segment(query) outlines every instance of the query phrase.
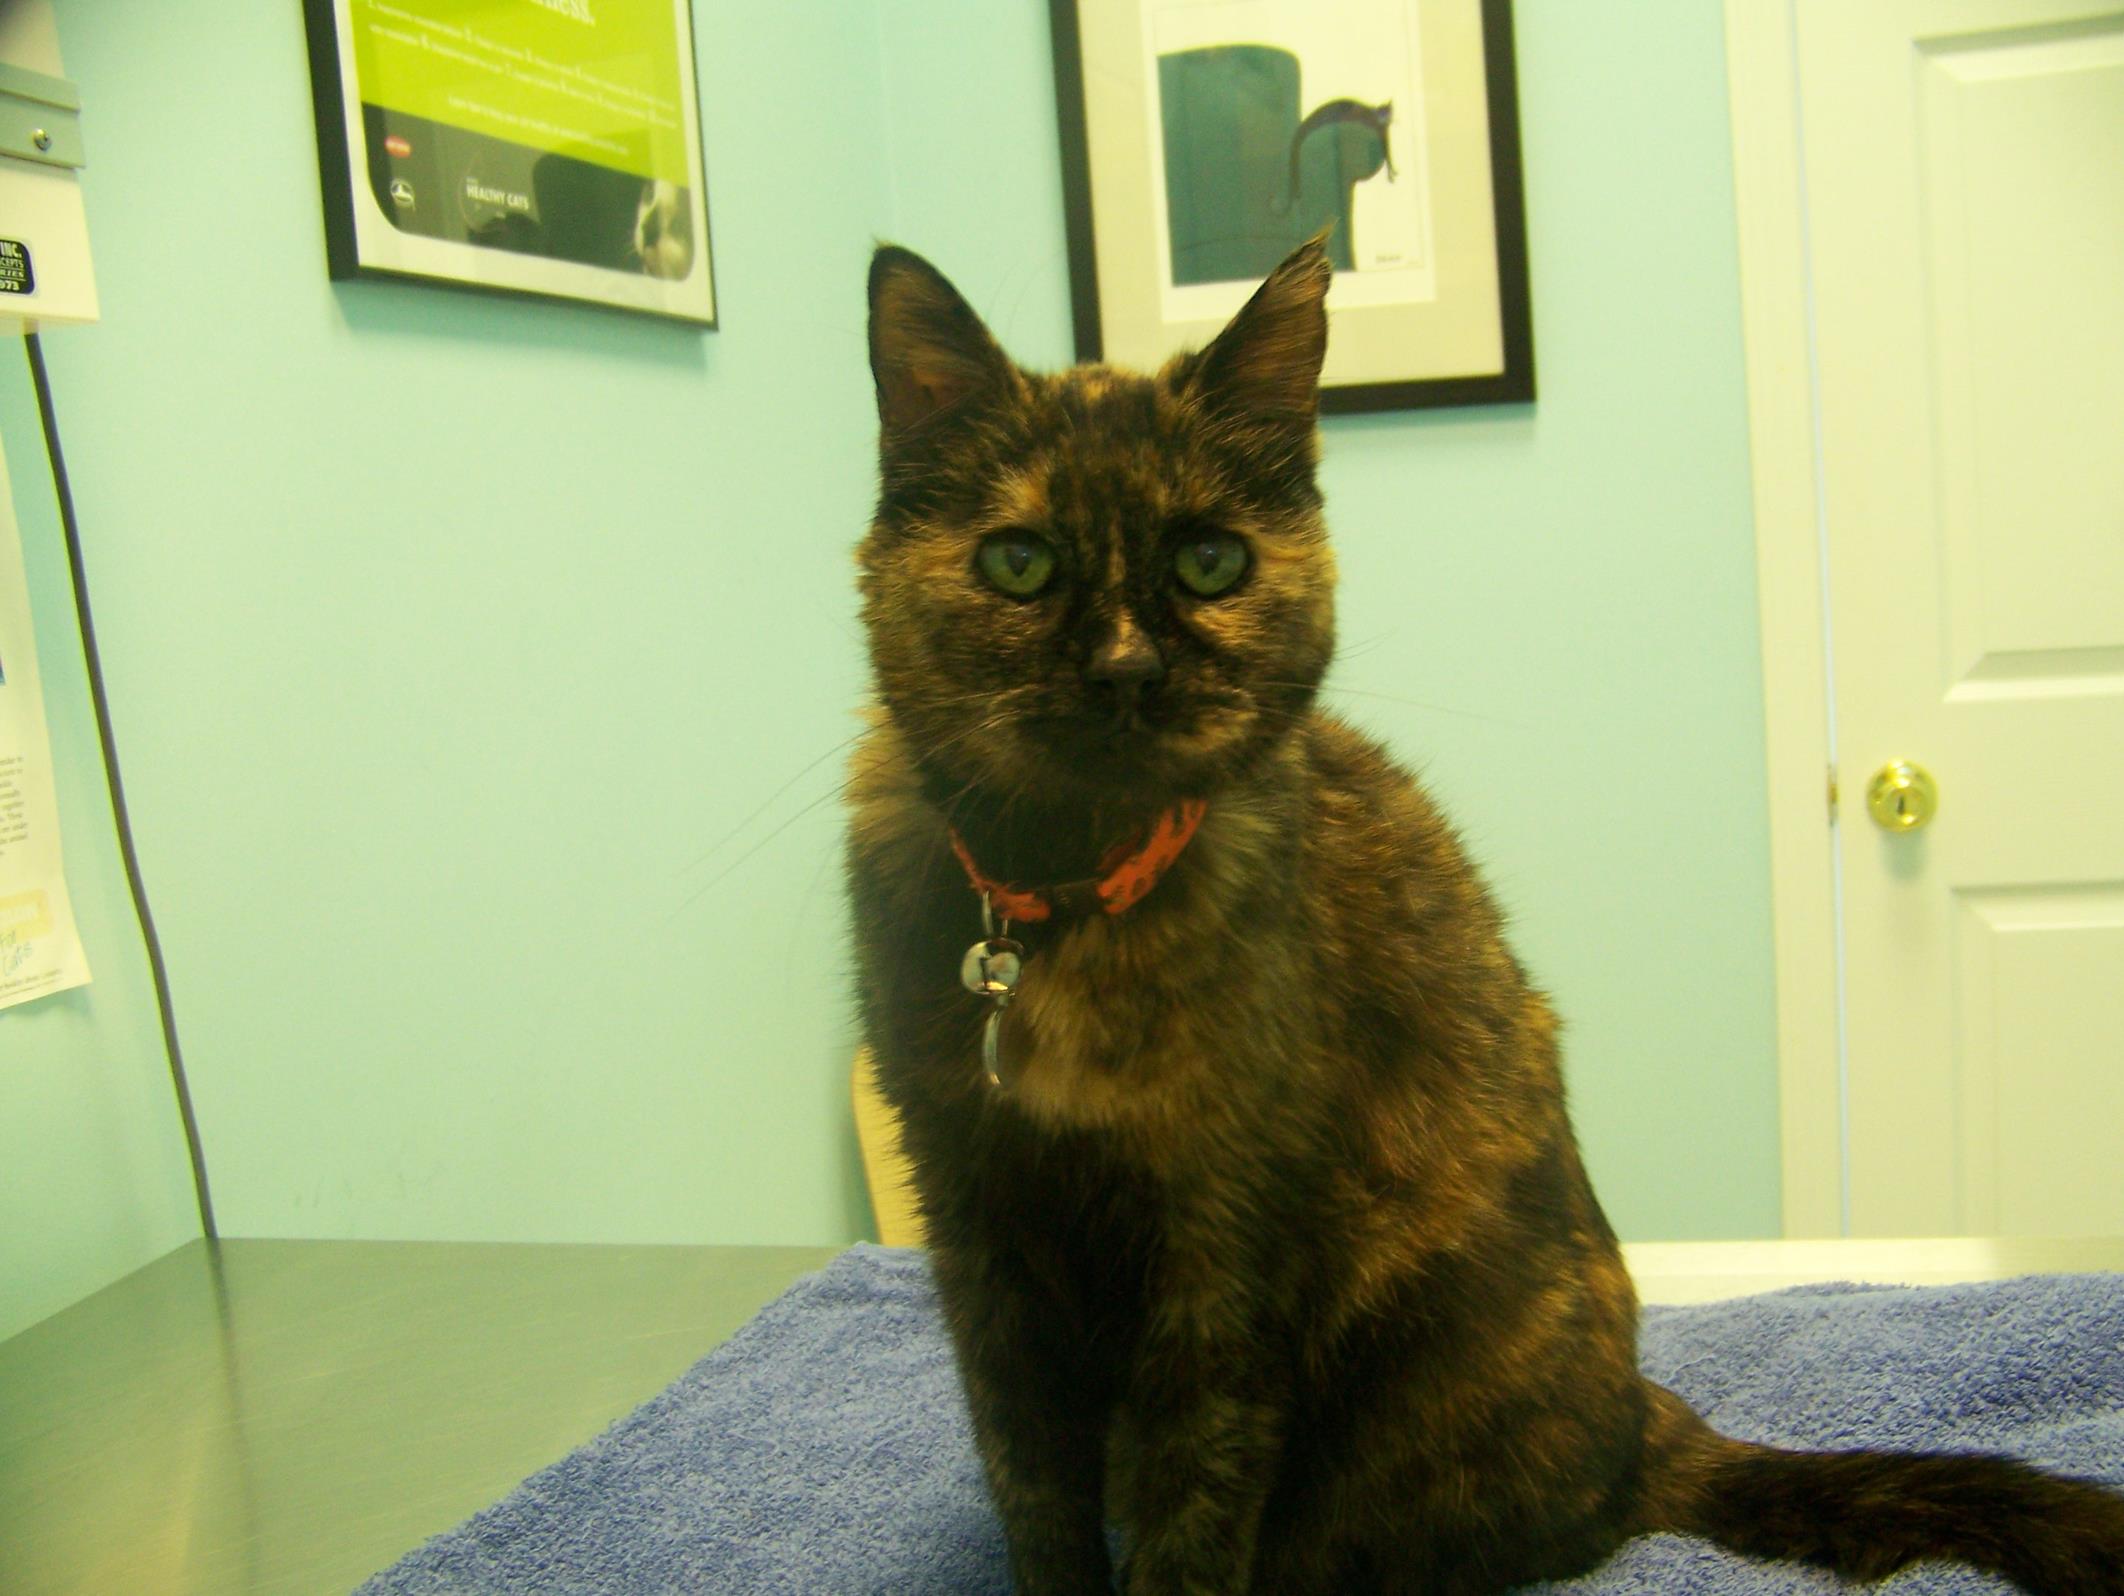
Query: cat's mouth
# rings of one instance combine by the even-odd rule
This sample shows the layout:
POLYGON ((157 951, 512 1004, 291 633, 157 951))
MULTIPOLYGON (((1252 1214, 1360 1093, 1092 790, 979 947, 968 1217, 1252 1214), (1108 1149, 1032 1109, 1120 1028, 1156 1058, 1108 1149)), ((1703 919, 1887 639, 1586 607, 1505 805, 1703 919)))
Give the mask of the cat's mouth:
POLYGON ((1229 711, 1219 713, 1167 701, 1155 700, 1128 706, 1029 718, 1023 728, 1058 765, 1107 785, 1153 784, 1161 786, 1191 781, 1233 743, 1242 729, 1229 711))
POLYGON ((1025 689, 997 695, 972 715, 952 704, 940 715, 933 700, 918 698, 904 708, 887 701, 948 790, 963 786, 997 792, 1040 792, 1082 801, 1165 801, 1177 794, 1204 794, 1220 788, 1249 762, 1274 716, 1249 695, 1224 691, 1159 692, 1141 696, 1132 704, 1025 689))
MULTIPOLYGON (((1105 717, 1103 723, 1103 736, 1111 743, 1127 744, 1131 741, 1155 738, 1170 728, 1153 718, 1152 714, 1139 705, 1129 705, 1105 717)), ((1099 726, 1099 717, 1093 716, 1095 728, 1099 726)))

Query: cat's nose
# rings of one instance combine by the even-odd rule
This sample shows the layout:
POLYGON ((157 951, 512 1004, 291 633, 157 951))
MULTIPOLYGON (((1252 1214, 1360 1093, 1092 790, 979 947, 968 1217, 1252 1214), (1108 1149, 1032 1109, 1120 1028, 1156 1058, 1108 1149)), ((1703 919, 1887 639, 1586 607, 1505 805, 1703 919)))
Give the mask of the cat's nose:
POLYGON ((1084 677, 1090 683, 1112 685, 1125 702, 1133 700, 1144 688, 1156 683, 1164 674, 1164 662, 1155 644, 1137 625, 1125 624, 1117 627, 1093 651, 1085 665, 1084 677))

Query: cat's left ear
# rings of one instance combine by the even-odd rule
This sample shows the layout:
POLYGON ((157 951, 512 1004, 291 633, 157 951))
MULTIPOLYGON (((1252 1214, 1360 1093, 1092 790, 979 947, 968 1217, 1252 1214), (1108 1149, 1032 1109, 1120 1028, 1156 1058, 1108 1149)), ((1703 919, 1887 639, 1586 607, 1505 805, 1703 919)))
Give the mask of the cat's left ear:
POLYGON ((1288 255, 1211 344, 1197 356, 1185 379, 1188 387, 1213 405, 1249 418, 1309 426, 1317 419, 1319 380, 1327 345, 1326 297, 1334 274, 1323 231, 1288 255))
POLYGON ((944 276, 920 256, 892 244, 877 249, 869 273, 870 353, 880 417, 888 437, 905 433, 969 405, 1009 391, 1016 377, 1011 363, 971 307, 944 276))

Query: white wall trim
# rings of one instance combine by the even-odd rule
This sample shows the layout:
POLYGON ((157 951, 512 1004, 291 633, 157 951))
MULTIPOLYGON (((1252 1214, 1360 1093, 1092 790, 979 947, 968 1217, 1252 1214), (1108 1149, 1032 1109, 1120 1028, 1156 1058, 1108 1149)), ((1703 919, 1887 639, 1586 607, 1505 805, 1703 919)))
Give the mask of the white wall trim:
POLYGON ((1807 259, 1791 0, 1724 0, 1753 481, 1764 680, 1781 1118, 1783 1221, 1787 1237, 1835 1236, 1843 1232, 1843 1168, 1834 884, 1834 835, 1827 798, 1831 754, 1807 291, 1807 259))

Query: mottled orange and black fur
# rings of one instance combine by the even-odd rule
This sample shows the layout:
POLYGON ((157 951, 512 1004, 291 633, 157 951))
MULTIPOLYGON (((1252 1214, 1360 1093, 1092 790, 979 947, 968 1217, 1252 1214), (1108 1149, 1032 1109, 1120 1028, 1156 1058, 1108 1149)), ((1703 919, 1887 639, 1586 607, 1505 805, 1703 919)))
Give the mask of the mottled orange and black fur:
POLYGON ((1471 1593, 1593 1568, 1632 1535, 1665 1528, 1870 1577, 1930 1555, 1966 1558, 2046 1594, 2124 1592, 2124 1499, 1997 1459, 1782 1454, 1720 1438, 1636 1367, 1636 1301, 1566 1120, 1551 1010, 1505 946, 1497 913, 1446 823, 1403 769, 1313 701, 1331 655, 1333 570, 1313 470, 1329 264, 1315 244, 1285 262, 1211 346, 1146 377, 1095 366, 1043 377, 1012 365, 949 283, 907 251, 880 249, 871 271, 871 351, 883 425, 880 505, 859 561, 880 713, 856 760, 849 858, 866 1033, 901 1121, 981 1450, 1022 1596, 1110 1589, 1105 1523, 1123 1526, 1131 1593, 1471 1593), (997 880, 1069 881, 1177 798, 1209 801, 1199 833, 1155 891, 1126 915, 1029 928, 1025 980, 1005 1034, 1023 1074, 1007 1092, 986 1085, 976 1058, 983 1008, 955 979, 980 917, 947 827, 997 880), (1036 594, 1012 597, 983 576, 976 551, 993 536, 1038 540, 1055 569, 1036 594), (1236 535, 1250 560, 1229 590, 1202 598, 1174 580, 1176 547, 1236 535))

